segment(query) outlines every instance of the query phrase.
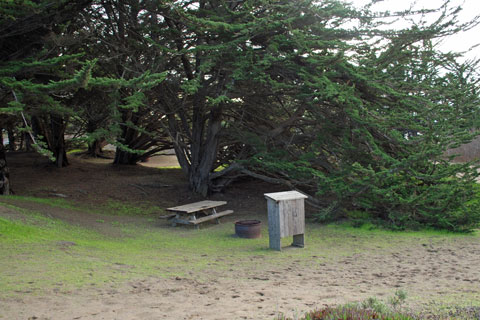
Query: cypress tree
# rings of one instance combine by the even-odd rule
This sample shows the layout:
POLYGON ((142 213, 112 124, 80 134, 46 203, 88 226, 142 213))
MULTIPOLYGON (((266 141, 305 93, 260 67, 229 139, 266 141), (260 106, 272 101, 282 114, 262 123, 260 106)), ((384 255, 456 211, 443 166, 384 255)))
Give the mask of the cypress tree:
POLYGON ((445 12, 439 20, 422 28, 417 26, 404 30, 387 30, 375 29, 365 13, 360 14, 336 2, 327 2, 317 5, 302 1, 292 4, 277 4, 275 20, 278 26, 270 36, 256 42, 258 57, 263 63, 247 65, 249 89, 243 97, 242 122, 235 123, 239 137, 250 147, 252 157, 240 163, 240 172, 272 182, 281 183, 309 194, 311 204, 318 207, 317 219, 360 218, 383 221, 396 228, 413 227, 420 225, 457 230, 469 230, 478 225, 480 218, 475 200, 475 179, 478 175, 475 163, 455 164, 445 157, 445 150, 473 138, 471 129, 478 126, 478 76, 475 70, 476 63, 460 65, 452 54, 440 54, 431 43, 434 39, 466 27, 455 25, 455 16, 445 12), (339 27, 344 19, 363 18, 368 22, 364 29, 346 30, 339 27), (363 42, 368 35, 374 35, 379 43, 363 42))
POLYGON ((68 164, 65 151, 65 146, 63 134, 65 129, 65 117, 69 116, 70 112, 54 94, 64 96, 68 91, 78 87, 84 86, 88 79, 93 63, 80 63, 77 55, 62 55, 61 48, 49 45, 50 39, 62 30, 67 22, 73 19, 76 13, 88 5, 90 1, 5 1, 0 3, 0 54, 0 89, 5 97, 2 114, 11 116, 20 115, 25 122, 27 132, 37 129, 36 149, 50 155, 56 162, 57 166, 63 166, 68 164))

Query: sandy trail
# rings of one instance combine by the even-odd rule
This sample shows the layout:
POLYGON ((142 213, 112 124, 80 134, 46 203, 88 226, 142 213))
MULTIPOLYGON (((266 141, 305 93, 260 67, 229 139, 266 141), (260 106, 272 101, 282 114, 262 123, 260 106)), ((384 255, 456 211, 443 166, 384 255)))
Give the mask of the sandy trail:
POLYGON ((239 272, 217 271, 213 268, 198 274, 191 274, 183 278, 149 278, 103 288, 92 287, 65 293, 50 292, 41 296, 24 295, 20 298, 3 300, 0 310, 4 319, 272 319, 281 313, 294 318, 310 310, 324 306, 362 300, 374 296, 385 299, 399 289, 407 290, 409 306, 421 309, 433 300, 449 300, 461 302, 463 296, 480 297, 480 244, 466 239, 451 241, 447 239, 432 243, 419 243, 413 246, 396 248, 387 254, 361 253, 332 262, 304 265, 300 265, 294 261, 280 266, 271 264, 263 257, 252 257, 259 266, 259 270, 243 270, 239 272))

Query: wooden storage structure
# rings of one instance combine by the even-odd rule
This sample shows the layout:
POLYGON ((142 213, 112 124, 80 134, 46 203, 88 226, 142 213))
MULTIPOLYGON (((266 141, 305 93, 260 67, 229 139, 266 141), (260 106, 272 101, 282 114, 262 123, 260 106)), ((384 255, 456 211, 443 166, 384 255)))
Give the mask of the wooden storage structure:
POLYGON ((270 193, 264 194, 267 200, 268 212, 268 224, 270 248, 276 250, 281 251, 281 238, 289 236, 293 236, 293 246, 304 247, 305 243, 304 232, 305 234, 305 224, 304 199, 308 197, 298 191, 287 191, 285 192, 270 193))

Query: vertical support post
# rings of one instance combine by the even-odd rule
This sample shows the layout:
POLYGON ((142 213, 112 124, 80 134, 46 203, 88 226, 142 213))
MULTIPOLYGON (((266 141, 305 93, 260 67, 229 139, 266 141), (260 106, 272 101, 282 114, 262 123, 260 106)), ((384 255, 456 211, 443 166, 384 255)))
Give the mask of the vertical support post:
POLYGON ((174 218, 173 218, 171 223, 172 227, 176 227, 177 223, 178 219, 179 221, 180 215, 177 213, 174 218))
POLYGON ((293 235, 293 241, 292 246, 303 248, 304 248, 305 244, 305 238, 304 234, 299 234, 297 235, 293 235))
POLYGON ((268 221, 269 241, 270 249, 281 251, 281 243, 280 224, 279 215, 278 210, 279 212, 279 206, 278 202, 272 199, 268 198, 267 197, 268 217, 268 221))

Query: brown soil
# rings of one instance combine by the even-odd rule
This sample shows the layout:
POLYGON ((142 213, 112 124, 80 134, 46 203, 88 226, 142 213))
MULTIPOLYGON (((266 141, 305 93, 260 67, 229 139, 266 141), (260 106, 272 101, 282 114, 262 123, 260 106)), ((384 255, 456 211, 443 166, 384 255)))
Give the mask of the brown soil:
MULTIPOLYGON (((101 206, 110 200, 126 202, 142 206, 153 205, 164 208, 201 200, 204 198, 190 192, 186 181, 180 169, 170 169, 179 165, 174 155, 167 155, 151 157, 149 161, 136 166, 124 165, 120 166, 112 165, 112 161, 108 159, 83 159, 73 156, 69 158, 70 166, 59 169, 50 165, 46 159, 32 153, 9 153, 8 158, 12 187, 15 193, 19 195, 40 197, 63 198, 95 207, 101 206)), ((256 181, 246 180, 237 183, 222 193, 214 194, 208 199, 228 201, 229 205, 234 208, 237 217, 258 212, 264 212, 266 206, 263 193, 283 190, 283 187, 256 181)), ((83 216, 78 222, 86 223, 83 216)))
MULTIPOLYGON (((257 270, 244 270, 236 274, 219 274, 213 270, 205 270, 201 281, 194 273, 186 278, 149 278, 117 285, 79 289, 69 294, 54 292, 47 296, 26 295, 0 302, 0 319, 272 319, 281 312, 295 318, 306 311, 323 306, 361 300, 373 296, 386 297, 399 288, 405 288, 413 297, 409 302, 414 306, 425 306, 431 299, 441 297, 480 297, 480 242, 478 237, 456 238, 452 241, 447 237, 439 241, 431 242, 401 241, 387 251, 359 251, 353 254, 330 260, 315 267, 293 261, 273 266, 261 256, 250 257, 259 266, 257 270)), ((34 154, 8 154, 11 171, 12 186, 16 194, 58 198, 66 197, 79 203, 100 207, 110 200, 119 200, 142 205, 146 203, 164 208, 201 199, 189 192, 186 182, 178 170, 159 169, 154 167, 175 165, 175 159, 170 156, 155 157, 143 166, 114 166, 104 159, 85 160, 72 157, 70 167, 59 169, 51 167, 45 161, 34 154)), ((227 221, 244 218, 259 217, 265 220, 266 204, 262 193, 280 191, 282 187, 244 180, 234 185, 222 194, 213 195, 211 199, 228 201, 228 208, 235 210, 235 217, 227 217, 227 221)), ((98 222, 98 216, 78 213, 69 214, 68 210, 30 202, 17 201, 16 205, 36 210, 68 222, 90 227, 109 233, 115 233, 98 222)), ((141 223, 145 224, 145 219, 123 216, 124 222, 141 223)), ((0 215, 7 216, 14 214, 7 208, 0 205, 0 215)))

